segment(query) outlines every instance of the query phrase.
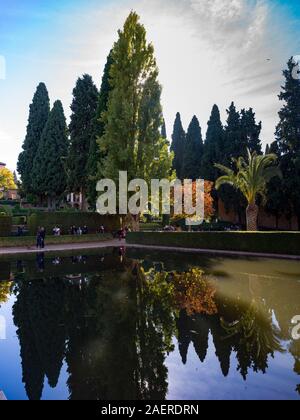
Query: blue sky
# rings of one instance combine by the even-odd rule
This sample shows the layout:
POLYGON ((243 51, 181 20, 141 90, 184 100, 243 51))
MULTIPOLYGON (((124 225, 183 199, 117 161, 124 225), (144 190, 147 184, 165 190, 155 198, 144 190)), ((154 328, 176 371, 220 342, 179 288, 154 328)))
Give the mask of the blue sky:
POLYGON ((280 105, 277 98, 282 80, 281 72, 290 56, 300 54, 300 4, 298 0, 281 1, 277 0, 159 0, 55 0, 48 1, 31 0, 1 0, 0 31, 0 55, 6 58, 6 80, 0 80, 0 160, 6 162, 13 170, 25 136, 29 105, 36 87, 41 80, 47 84, 52 104, 57 98, 62 100, 67 118, 72 97, 72 90, 78 77, 85 73, 91 74, 99 87, 106 57, 128 13, 133 9, 137 10, 148 32, 148 37, 154 44, 160 70, 160 80, 163 86, 162 100, 169 134, 177 111, 181 112, 185 128, 195 113, 199 119, 204 133, 213 103, 219 104, 224 122, 229 104, 233 99, 239 108, 252 106, 263 123, 262 140, 266 143, 272 141, 280 105))

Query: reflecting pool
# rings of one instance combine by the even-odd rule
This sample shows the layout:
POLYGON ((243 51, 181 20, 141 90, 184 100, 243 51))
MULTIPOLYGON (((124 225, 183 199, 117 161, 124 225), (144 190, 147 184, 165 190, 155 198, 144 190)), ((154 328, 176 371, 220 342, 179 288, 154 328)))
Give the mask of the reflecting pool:
POLYGON ((9 400, 24 399, 118 400, 145 399, 151 400, 252 399, 300 399, 300 340, 293 339, 293 318, 300 313, 300 263, 296 261, 231 258, 164 252, 153 252, 122 248, 96 251, 86 255, 42 255, 0 260, 0 388, 9 400))

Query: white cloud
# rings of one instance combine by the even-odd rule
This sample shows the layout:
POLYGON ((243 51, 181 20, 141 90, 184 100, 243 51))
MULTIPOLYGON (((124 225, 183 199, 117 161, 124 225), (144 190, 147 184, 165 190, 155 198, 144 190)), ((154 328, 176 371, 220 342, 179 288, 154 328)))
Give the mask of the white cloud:
POLYGON ((10 92, 12 106, 18 102, 18 114, 0 105, 1 115, 6 112, 5 128, 15 140, 7 149, 7 153, 14 154, 16 160, 25 133, 28 108, 36 85, 42 80, 47 84, 52 100, 59 98, 63 100, 65 110, 68 115, 72 91, 78 76, 86 72, 91 74, 99 87, 107 54, 117 37, 117 32, 132 9, 137 10, 147 30, 149 40, 153 42, 160 70, 160 80, 163 86, 163 102, 168 131, 170 136, 176 112, 180 110, 186 128, 194 113, 199 117, 204 134, 213 103, 219 104, 224 122, 227 108, 233 99, 239 108, 253 107, 263 124, 262 138, 266 142, 272 141, 280 105, 277 98, 282 80, 281 72, 290 56, 297 54, 297 35, 292 32, 289 16, 274 6, 271 0, 190 0, 126 0, 121 2, 106 2, 105 6, 93 1, 85 9, 59 16, 51 34, 44 34, 43 48, 19 58, 18 68, 25 69, 23 76, 17 74, 12 82, 16 92, 10 92), (28 81, 24 89, 24 78, 28 81))
POLYGON ((277 98, 282 78, 281 72, 288 58, 293 54, 295 42, 291 42, 289 26, 282 15, 283 23, 276 17, 277 12, 269 1, 260 0, 176 0, 145 0, 141 1, 128 1, 103 8, 96 8, 70 17, 69 27, 78 28, 77 21, 84 21, 84 30, 76 33, 71 29, 67 39, 73 42, 69 51, 69 59, 73 54, 82 66, 94 60, 94 64, 83 70, 92 72, 98 82, 106 55, 116 37, 116 32, 122 25, 131 8, 137 10, 147 30, 149 39, 153 41, 160 69, 160 80, 163 86, 163 101, 169 134, 171 130, 175 113, 180 110, 186 127, 194 113, 198 116, 204 131, 213 104, 217 103, 221 109, 224 120, 226 116, 226 109, 232 100, 236 101, 238 107, 253 107, 257 112, 257 118, 263 120, 263 131, 262 136, 265 142, 272 142, 279 106, 277 98))

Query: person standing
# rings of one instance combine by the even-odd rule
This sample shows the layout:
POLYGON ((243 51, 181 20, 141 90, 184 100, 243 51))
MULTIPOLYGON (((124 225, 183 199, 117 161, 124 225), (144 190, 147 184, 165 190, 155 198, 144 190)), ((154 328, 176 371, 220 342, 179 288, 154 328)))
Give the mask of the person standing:
POLYGON ((41 244, 41 248, 44 249, 45 247, 45 241, 46 235, 46 231, 44 227, 43 226, 40 230, 41 244))
POLYGON ((37 232, 36 241, 36 245, 37 249, 41 249, 41 228, 39 227, 37 232))

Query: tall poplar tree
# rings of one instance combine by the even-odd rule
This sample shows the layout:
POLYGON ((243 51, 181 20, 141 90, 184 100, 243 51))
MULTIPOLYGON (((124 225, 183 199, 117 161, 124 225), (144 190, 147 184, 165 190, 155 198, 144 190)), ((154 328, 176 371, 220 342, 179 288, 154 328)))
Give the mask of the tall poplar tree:
POLYGON ((90 75, 85 74, 77 80, 76 86, 73 91, 73 101, 71 107, 72 113, 69 127, 70 139, 70 148, 67 162, 68 180, 68 191, 82 194, 82 209, 86 209, 86 193, 88 180, 87 165, 89 155, 91 140, 94 133, 94 122, 96 114, 98 99, 98 91, 90 75))
MULTIPOLYGON (((163 122, 161 102, 161 87, 158 82, 158 70, 154 54, 153 45, 146 42, 146 31, 144 27, 139 21, 139 17, 135 12, 131 12, 126 21, 123 30, 119 30, 119 37, 113 48, 112 55, 113 62, 110 72, 110 82, 112 89, 109 95, 107 112, 103 112, 104 134, 100 140, 100 147, 106 156, 101 173, 103 177, 114 180, 118 186, 119 176, 119 171, 127 171, 129 181, 140 177, 149 183, 152 178, 168 176, 171 165, 171 156, 168 150, 168 142, 161 135, 161 127, 163 122)), ((135 223, 138 218, 128 215, 133 223, 133 228, 139 228, 135 223)))
POLYGON ((182 174, 183 166, 184 151, 185 147, 186 135, 182 125, 180 113, 176 113, 176 118, 174 124, 173 133, 172 137, 171 150, 174 154, 173 164, 173 168, 176 172, 177 178, 182 180, 183 176, 183 172, 182 174))
POLYGON ((62 196, 67 187, 66 161, 68 150, 68 142, 66 120, 64 114, 62 103, 58 100, 54 104, 43 132, 33 167, 34 190, 40 195, 44 197, 48 200, 48 209, 56 208, 57 202, 62 196))
POLYGON ((185 145, 184 151, 183 164, 182 174, 183 178, 188 179, 196 180, 203 176, 201 163, 203 155, 203 143, 201 129, 199 122, 196 116, 194 116, 188 128, 185 145))
POLYGON ((35 183, 33 177, 33 167, 43 131, 48 119, 50 111, 50 103, 47 89, 44 83, 40 83, 37 88, 30 106, 29 116, 26 136, 23 145, 23 150, 18 159, 17 168, 21 178, 22 186, 22 190, 26 195, 36 193, 34 186, 35 183))

